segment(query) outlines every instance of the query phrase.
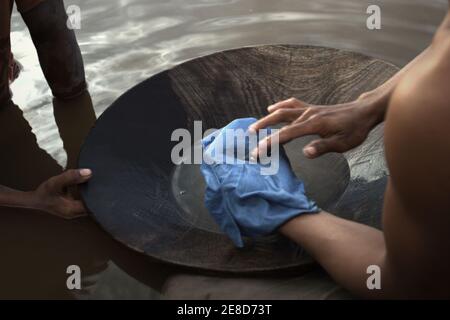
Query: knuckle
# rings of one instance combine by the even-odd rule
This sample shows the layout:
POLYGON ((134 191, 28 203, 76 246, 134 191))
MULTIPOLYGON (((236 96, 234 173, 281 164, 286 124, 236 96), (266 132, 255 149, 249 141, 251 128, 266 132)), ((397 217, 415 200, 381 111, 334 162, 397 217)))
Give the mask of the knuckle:
POLYGON ((305 108, 305 110, 304 114, 308 116, 312 116, 317 114, 317 109, 315 107, 309 106, 305 108))
POLYGON ((278 117, 281 113, 281 110, 283 109, 278 109, 272 113, 273 118, 274 117, 278 117))
POLYGON ((316 125, 320 123, 320 118, 318 114, 313 114, 315 115, 311 115, 309 118, 309 122, 312 124, 315 124, 316 125))
POLYGON ((279 108, 278 113, 281 117, 284 117, 290 113, 290 110, 288 109, 280 109, 279 108))
POLYGON ((276 110, 273 114, 273 115, 276 119, 280 119, 284 117, 285 113, 285 109, 280 109, 276 110))
POLYGON ((286 100, 285 99, 285 104, 288 106, 296 108, 301 107, 303 104, 302 105, 301 101, 294 97, 292 97, 290 98, 286 100))
POLYGON ((274 111, 273 115, 279 115, 283 112, 281 111, 285 109, 276 109, 278 110, 274 111))

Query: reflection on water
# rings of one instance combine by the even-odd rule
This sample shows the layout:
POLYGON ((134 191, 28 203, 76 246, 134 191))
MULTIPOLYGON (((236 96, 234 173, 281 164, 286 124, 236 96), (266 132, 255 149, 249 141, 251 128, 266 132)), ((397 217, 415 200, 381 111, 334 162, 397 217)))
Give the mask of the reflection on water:
MULTIPOLYGON (((132 86, 154 74, 191 58, 226 49, 257 44, 284 43, 321 45, 357 51, 381 58, 401 66, 418 54, 429 42, 447 7, 447 0, 376 0, 382 10, 382 31, 370 31, 365 28, 366 10, 371 1, 349 0, 281 0, 277 1, 245 0, 66 0, 66 5, 75 4, 80 6, 82 13, 82 24, 77 36, 84 57, 92 101, 97 115, 101 114, 117 97, 132 86)), ((68 222, 36 213, 32 214, 23 210, 2 210, 0 240, 3 255, 0 267, 0 297, 49 297, 72 298, 72 294, 65 290, 65 266, 78 263, 84 272, 85 292, 78 294, 76 298, 159 298, 158 292, 168 275, 177 271, 157 265, 117 244, 88 219, 68 222)), ((58 172, 68 161, 64 146, 72 156, 62 129, 63 141, 53 115, 53 101, 39 66, 32 42, 18 14, 14 14, 12 24, 12 45, 14 54, 26 68, 20 77, 13 85, 14 101, 24 112, 12 108, 7 111, 9 121, 2 120, 2 174, 10 178, 11 185, 32 186, 48 175, 58 172), (41 149, 35 146, 35 138, 41 149)), ((86 106, 91 100, 79 101, 81 106, 86 106)))

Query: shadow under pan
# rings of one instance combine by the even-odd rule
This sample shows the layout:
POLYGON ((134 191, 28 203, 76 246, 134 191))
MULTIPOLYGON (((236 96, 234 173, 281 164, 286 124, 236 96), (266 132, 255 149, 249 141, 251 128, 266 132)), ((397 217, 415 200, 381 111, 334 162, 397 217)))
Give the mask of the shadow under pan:
MULTIPOLYGON (((314 265, 313 261, 302 249, 279 235, 245 240, 245 248, 239 249, 218 229, 203 204, 205 185, 197 165, 174 165, 171 159, 172 148, 179 142, 171 139, 174 130, 182 128, 189 130, 194 138, 194 121, 202 121, 203 130, 222 127, 237 118, 264 116, 267 105, 293 96, 310 103, 329 105, 353 100, 361 94, 382 84, 396 72, 397 68, 387 63, 359 54, 326 48, 307 46, 278 46, 251 47, 227 51, 196 59, 154 76, 128 91, 103 113, 90 133, 81 151, 79 166, 93 169, 93 178, 82 189, 82 197, 95 220, 113 237, 128 247, 165 262, 205 270, 238 273, 268 272, 283 270, 307 271, 314 265)), ((364 144, 346 154, 328 154, 316 160, 308 160, 302 156, 302 147, 315 137, 306 137, 293 141, 285 146, 295 173, 305 181, 307 192, 324 209, 340 216, 379 227, 387 171, 383 156, 382 127, 377 127, 364 144)))

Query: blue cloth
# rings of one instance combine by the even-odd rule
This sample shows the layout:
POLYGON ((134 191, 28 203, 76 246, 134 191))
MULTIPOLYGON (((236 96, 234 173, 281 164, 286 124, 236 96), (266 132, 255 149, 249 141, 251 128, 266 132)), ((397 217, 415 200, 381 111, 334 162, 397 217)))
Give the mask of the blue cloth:
POLYGON ((204 160, 201 166, 201 170, 207 185, 205 196, 205 204, 211 214, 220 227, 231 239, 237 247, 244 247, 242 236, 255 237, 271 234, 289 220, 303 213, 314 213, 319 211, 317 205, 306 197, 303 183, 295 175, 292 170, 288 158, 281 146, 279 156, 279 171, 273 175, 261 175, 263 165, 258 162, 249 162, 248 152, 250 152, 248 127, 257 120, 253 118, 237 119, 220 130, 208 136, 202 140, 204 160), (226 137, 226 129, 242 129, 245 133, 245 139, 234 137, 235 141, 234 150, 227 150, 226 137), (219 155, 225 152, 225 159, 237 158, 237 147, 246 146, 245 159, 240 163, 225 163, 219 155), (207 158, 209 163, 204 163, 207 158))

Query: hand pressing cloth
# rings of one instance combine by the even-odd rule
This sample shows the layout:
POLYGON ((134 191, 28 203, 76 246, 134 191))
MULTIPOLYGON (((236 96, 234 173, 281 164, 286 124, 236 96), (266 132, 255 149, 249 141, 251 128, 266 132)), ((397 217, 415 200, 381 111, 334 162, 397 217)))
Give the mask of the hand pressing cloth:
POLYGON ((316 213, 320 211, 316 204, 306 197, 303 182, 296 177, 292 170, 288 158, 281 146, 278 158, 271 155, 272 160, 278 162, 278 171, 273 175, 262 175, 262 164, 255 161, 249 161, 250 137, 248 127, 258 120, 251 118, 246 118, 236 120, 220 130, 208 136, 202 140, 204 160, 201 166, 201 170, 206 182, 205 205, 223 232, 227 234, 237 247, 244 247, 242 236, 255 237, 272 234, 281 226, 291 219, 305 213, 316 213), (243 137, 237 133, 239 129, 245 133, 243 137), (232 138, 235 143, 225 143, 232 138), (235 137, 230 134, 231 130, 236 133, 235 137), (245 152, 239 152, 244 148, 245 152), (244 154, 243 158, 238 156, 244 154))

